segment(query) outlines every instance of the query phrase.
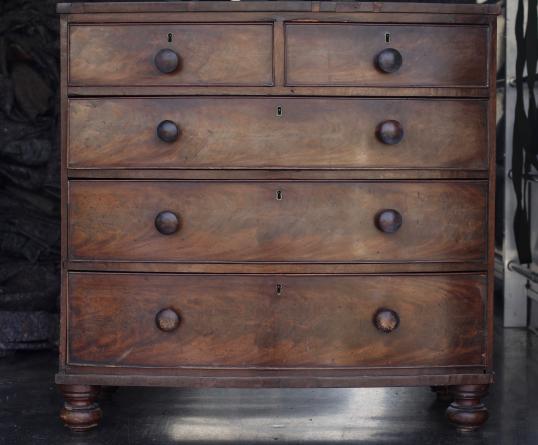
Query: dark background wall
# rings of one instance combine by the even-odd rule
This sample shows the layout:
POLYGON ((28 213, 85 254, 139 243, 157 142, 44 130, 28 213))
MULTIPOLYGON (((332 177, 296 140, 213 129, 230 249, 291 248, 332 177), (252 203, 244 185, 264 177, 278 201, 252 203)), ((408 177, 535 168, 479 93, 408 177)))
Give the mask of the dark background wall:
POLYGON ((59 156, 57 126, 58 108, 57 94, 59 66, 58 33, 58 19, 54 11, 55 1, 5 0, 0 3, 0 263, 0 356, 15 349, 37 349, 52 346, 56 338, 59 285, 59 183, 59 156))

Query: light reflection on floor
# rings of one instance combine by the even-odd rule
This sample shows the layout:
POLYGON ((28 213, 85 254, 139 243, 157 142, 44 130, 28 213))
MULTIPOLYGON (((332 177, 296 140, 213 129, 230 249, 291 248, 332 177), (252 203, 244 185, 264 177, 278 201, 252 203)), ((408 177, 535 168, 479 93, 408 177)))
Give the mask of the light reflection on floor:
MULTIPOLYGON (((423 422, 417 418, 416 424, 405 417, 405 422, 398 422, 398 415, 396 409, 402 405, 402 393, 414 392, 425 402, 424 410, 436 399, 427 388, 371 388, 354 390, 341 389, 245 390, 212 390, 213 398, 208 390, 205 401, 198 400, 199 407, 190 414, 184 414, 175 421, 171 419, 166 429, 172 441, 243 442, 266 442, 273 441, 311 443, 326 443, 332 441, 375 441, 381 443, 379 432, 386 423, 392 423, 391 429, 395 428, 397 423, 402 423, 397 427, 413 431, 423 422)), ((183 403, 188 394, 182 393, 183 403)))
POLYGON ((437 402, 435 396, 427 387, 407 388, 343 389, 203 389, 121 388, 111 399, 102 401, 104 418, 98 430, 82 434, 74 434, 62 426, 57 416, 62 402, 53 382, 58 357, 53 353, 25 354, 0 360, 0 445, 201 445, 205 444, 248 445, 290 444, 433 445, 538 445, 538 337, 518 329, 497 330, 496 338, 495 365, 497 380, 486 402, 491 414, 490 420, 480 432, 463 435, 455 431, 444 419, 445 403, 437 402))

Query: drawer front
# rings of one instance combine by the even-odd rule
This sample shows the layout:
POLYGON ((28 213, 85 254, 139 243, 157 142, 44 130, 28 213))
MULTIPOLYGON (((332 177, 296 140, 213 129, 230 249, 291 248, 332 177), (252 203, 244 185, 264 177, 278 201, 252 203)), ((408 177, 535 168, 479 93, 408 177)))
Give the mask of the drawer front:
POLYGON ((488 28, 484 26, 402 25, 334 24, 287 24, 286 29, 286 80, 289 85, 322 85, 452 87, 487 87, 488 28))
POLYGON ((205 276, 138 274, 107 274, 69 273, 68 340, 68 362, 74 364, 95 364, 121 366, 175 367, 180 366, 259 366, 263 367, 312 366, 336 367, 481 365, 484 339, 484 306, 486 279, 481 275, 386 276, 205 276))
POLYGON ((271 24, 150 24, 134 24, 130 25, 71 25, 69 37, 69 85, 107 86, 122 85, 127 86, 168 85, 272 85, 273 77, 272 49, 273 41, 271 24))
POLYGON ((75 168, 363 168, 470 169, 487 169, 487 102, 476 100, 452 100, 277 98, 184 98, 72 99, 69 103, 69 167, 75 168))
POLYGON ((71 259, 108 260, 136 260, 203 262, 297 261, 316 262, 442 261, 481 261, 485 259, 487 182, 254 182, 108 181, 71 181, 69 185, 69 254, 71 259))

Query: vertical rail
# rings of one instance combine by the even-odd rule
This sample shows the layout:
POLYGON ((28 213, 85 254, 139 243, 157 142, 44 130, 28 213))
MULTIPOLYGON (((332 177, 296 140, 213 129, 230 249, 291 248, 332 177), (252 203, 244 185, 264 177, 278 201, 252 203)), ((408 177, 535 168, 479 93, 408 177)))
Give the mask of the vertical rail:
POLYGON ((517 261, 518 257, 513 229, 513 224, 516 207, 516 198, 511 178, 512 150, 512 142, 514 123, 516 96, 516 90, 512 84, 515 77, 515 67, 517 51, 514 31, 515 27, 515 17, 517 12, 518 0, 506 0, 506 35, 505 44, 506 64, 505 87, 505 133, 504 184, 504 238, 503 242, 504 296, 504 313, 503 326, 508 327, 525 327, 527 323, 527 306, 526 279, 522 276, 509 268, 509 263, 517 261))

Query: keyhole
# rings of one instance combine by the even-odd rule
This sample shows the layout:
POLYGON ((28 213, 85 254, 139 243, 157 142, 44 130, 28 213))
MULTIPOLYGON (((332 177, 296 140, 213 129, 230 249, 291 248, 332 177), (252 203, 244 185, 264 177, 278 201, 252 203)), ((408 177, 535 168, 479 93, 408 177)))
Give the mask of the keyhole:
POLYGON ((173 38, 173 34, 172 33, 168 33, 167 35, 167 39, 168 43, 172 43, 173 38))
POLYGON ((390 33, 385 33, 385 43, 390 43, 391 37, 390 33))
POLYGON ((283 107, 281 106, 277 106, 276 111, 276 116, 278 117, 282 117, 283 115, 283 107))
POLYGON ((281 284, 277 284, 276 287, 276 293, 277 295, 281 295, 283 286, 281 284))
POLYGON ((283 196, 283 195, 282 191, 278 190, 276 193, 276 200, 282 200, 283 196))

